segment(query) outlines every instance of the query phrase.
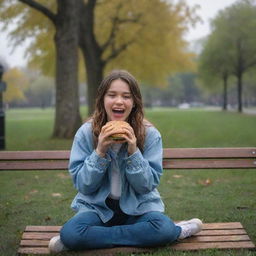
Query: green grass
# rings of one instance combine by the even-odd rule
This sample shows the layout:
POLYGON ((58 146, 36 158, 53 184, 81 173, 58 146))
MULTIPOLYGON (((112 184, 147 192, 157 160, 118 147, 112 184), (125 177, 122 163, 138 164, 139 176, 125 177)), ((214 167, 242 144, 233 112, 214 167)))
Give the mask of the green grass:
MULTIPOLYGON (((256 191, 255 187, 256 181, 256 174, 254 170, 173 170, 164 172, 159 189, 166 206, 166 213, 175 220, 185 219, 195 217, 200 217, 206 222, 214 222, 237 221, 243 224, 252 240, 256 243, 256 191), (210 184, 205 185, 206 180, 210 180, 210 184)), ((0 173, 0 256, 11 256, 16 254, 23 229, 27 225, 61 225, 73 215, 70 204, 76 192, 66 171, 34 171, 28 172, 16 171, 9 172, 5 171, 0 173)), ((179 147, 256 146, 255 130, 256 124, 256 116, 243 114, 195 110, 180 111, 172 109, 165 110, 161 109, 157 110, 146 110, 146 116, 161 132, 165 147, 179 147)), ((8 150, 70 149, 72 140, 57 140, 51 138, 54 113, 52 109, 23 109, 19 110, 9 110, 6 114, 6 142, 8 150)), ((197 256, 210 255, 214 256, 225 255, 256 255, 256 252, 245 250, 211 250, 195 252, 177 252, 161 249, 154 255, 197 256)), ((78 252, 71 255, 79 255, 78 252)), ((85 109, 81 109, 84 114, 85 109)))

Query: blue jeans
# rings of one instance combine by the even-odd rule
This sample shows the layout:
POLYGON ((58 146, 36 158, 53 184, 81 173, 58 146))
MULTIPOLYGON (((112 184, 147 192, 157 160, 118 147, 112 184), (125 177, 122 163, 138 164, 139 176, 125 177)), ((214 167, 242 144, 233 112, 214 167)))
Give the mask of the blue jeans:
POLYGON ((175 241, 179 236, 181 231, 180 227, 175 225, 171 219, 165 215, 159 212, 149 212, 139 216, 130 216, 123 213, 118 206, 113 206, 114 202, 111 203, 115 213, 112 219, 104 224, 95 212, 81 212, 77 214, 64 224, 60 232, 61 240, 66 247, 71 250, 80 250, 102 248, 110 248, 118 246, 151 247, 164 245, 175 241))

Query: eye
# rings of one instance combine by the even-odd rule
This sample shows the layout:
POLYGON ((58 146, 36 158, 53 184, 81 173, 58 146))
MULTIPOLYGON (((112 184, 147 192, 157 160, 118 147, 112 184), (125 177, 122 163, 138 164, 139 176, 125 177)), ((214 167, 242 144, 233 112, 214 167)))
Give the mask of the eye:
POLYGON ((126 99, 131 99, 131 95, 124 95, 123 97, 126 99))

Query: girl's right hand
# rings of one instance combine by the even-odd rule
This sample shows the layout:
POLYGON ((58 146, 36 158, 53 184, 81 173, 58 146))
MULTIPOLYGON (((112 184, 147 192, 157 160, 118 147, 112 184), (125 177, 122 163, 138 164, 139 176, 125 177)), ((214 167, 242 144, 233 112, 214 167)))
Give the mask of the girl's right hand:
POLYGON ((101 156, 101 157, 105 157, 105 155, 109 147, 113 142, 113 140, 109 137, 114 133, 112 132, 111 132, 113 128, 108 125, 104 125, 102 128, 98 138, 98 144, 96 150, 97 154, 101 156))

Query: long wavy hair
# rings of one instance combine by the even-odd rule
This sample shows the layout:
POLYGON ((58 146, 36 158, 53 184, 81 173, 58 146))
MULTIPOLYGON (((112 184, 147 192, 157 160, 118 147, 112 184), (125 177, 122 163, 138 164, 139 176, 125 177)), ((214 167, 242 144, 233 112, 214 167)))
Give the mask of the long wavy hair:
POLYGON ((129 87, 134 101, 134 105, 130 114, 127 121, 130 124, 134 131, 135 135, 137 139, 137 145, 139 149, 143 151, 143 147, 145 139, 145 126, 148 122, 144 120, 144 115, 142 99, 141 93, 138 84, 136 80, 128 71, 122 70, 114 70, 104 78, 99 87, 97 97, 95 103, 95 110, 92 116, 92 128, 94 136, 95 142, 95 148, 98 141, 97 139, 100 133, 102 127, 106 124, 107 120, 107 115, 106 111, 104 107, 104 97, 108 90, 112 82, 119 79, 127 83, 129 87))

